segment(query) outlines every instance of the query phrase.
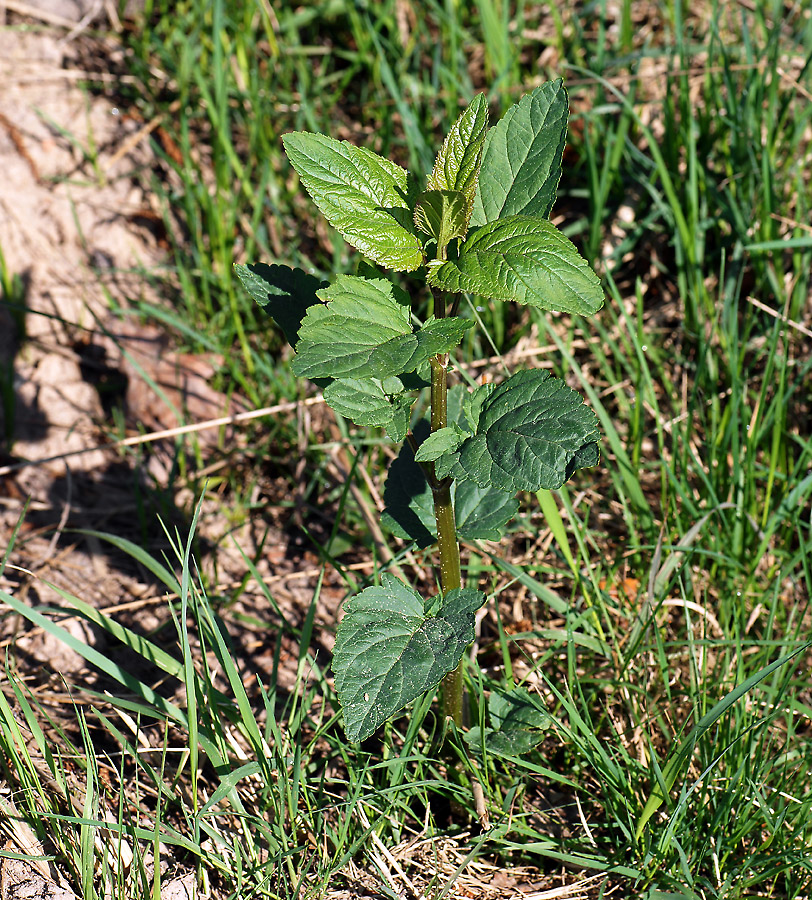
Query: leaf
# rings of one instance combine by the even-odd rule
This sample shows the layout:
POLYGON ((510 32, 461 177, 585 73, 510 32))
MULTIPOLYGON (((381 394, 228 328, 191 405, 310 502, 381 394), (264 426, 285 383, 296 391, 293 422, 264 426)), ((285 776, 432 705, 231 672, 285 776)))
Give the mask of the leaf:
POLYGON ((465 541, 482 540, 498 541, 504 536, 505 525, 514 518, 519 508, 519 502, 514 492, 505 492, 491 486, 481 487, 471 480, 455 483, 455 512, 458 536, 465 541))
POLYGON ((455 317, 438 320, 431 319, 414 333, 410 321, 410 301, 403 291, 384 279, 368 279, 350 275, 338 275, 334 284, 317 294, 323 302, 309 308, 299 330, 300 337, 292 367, 295 374, 312 378, 383 378, 412 372, 434 355, 451 351, 474 322, 455 317))
POLYGON ((436 685, 445 674, 456 667, 467 645, 473 640, 475 614, 485 601, 485 594, 469 589, 455 590, 442 597, 433 598, 425 604, 412 588, 384 574, 381 586, 368 588, 347 602, 345 615, 338 627, 332 663, 337 693, 344 710, 345 733, 350 741, 360 741, 370 736, 388 718, 422 693, 436 685))
POLYGON ((409 299, 384 279, 368 279, 350 275, 338 275, 331 286, 317 293, 323 303, 309 307, 300 329, 300 338, 292 368, 296 375, 310 377, 383 377, 400 371, 413 355, 417 342, 412 336, 409 299))
POLYGON ((405 390, 403 383, 397 378, 391 377, 383 380, 370 378, 337 378, 325 387, 323 395, 325 401, 338 413, 352 420, 356 425, 363 426, 384 427, 395 441, 400 442, 404 439, 408 430, 413 399, 405 390))
POLYGON ((548 727, 551 718, 540 699, 523 688, 516 688, 510 691, 502 693, 493 690, 489 698, 489 713, 494 730, 508 731, 520 728, 525 729, 539 729, 548 727))
POLYGON ((319 303, 317 292, 327 284, 300 269, 279 265, 269 265, 261 264, 241 265, 235 264, 234 268, 243 285, 259 306, 265 310, 282 330, 288 342, 294 347, 297 342, 301 323, 308 309, 319 303))
MULTIPOLYGON (((429 546, 437 540, 437 535, 432 492, 420 466, 415 461, 410 447, 404 444, 398 457, 390 466, 384 490, 385 507, 381 520, 382 527, 404 540, 413 540, 422 548, 429 546)), ((452 484, 452 490, 458 537, 463 540, 499 540, 504 532, 504 526, 515 516, 519 505, 514 492, 505 492, 492 487, 481 487, 471 480, 452 484)), ((416 435, 428 432, 428 423, 424 421, 415 430, 416 435)))
POLYGON ((568 238, 546 219, 518 215, 498 220, 473 231, 460 249, 458 260, 435 261, 429 265, 428 280, 433 286, 452 292, 466 291, 497 299, 535 306, 546 310, 591 315, 603 305, 603 294, 599 279, 568 238))
POLYGON ((418 345, 420 364, 438 354, 452 352, 460 342, 466 331, 474 325, 473 321, 463 319, 459 317, 445 317, 441 319, 430 318, 416 333, 418 345))
POLYGON ((561 173, 562 156, 566 137, 568 113, 567 95, 562 79, 541 85, 510 108, 496 126, 489 131, 485 142, 471 224, 480 225, 513 215, 522 214, 548 218, 554 202, 561 173))
POLYGON ((324 399, 335 411, 352 420, 355 424, 363 426, 385 426, 392 421, 394 410, 390 398, 385 392, 379 379, 363 378, 341 378, 333 381, 324 389, 324 399))
POLYGON ((543 729, 549 727, 551 719, 549 714, 535 697, 522 687, 505 693, 492 692, 489 699, 489 712, 493 728, 486 728, 483 733, 479 728, 473 729, 466 735, 465 740, 474 750, 481 748, 483 741, 488 752, 498 756, 520 756, 537 746, 544 738, 543 729))
POLYGON ((411 411, 413 398, 407 395, 402 394, 398 394, 391 397, 393 410, 391 420, 383 425, 389 435, 396 444, 404 441, 408 432, 411 416, 411 411))
POLYGON ((316 205, 328 220, 350 244, 375 261, 398 271, 412 271, 424 262, 420 240, 410 229, 411 207, 408 201, 408 173, 400 167, 368 150, 322 135, 304 132, 293 132, 282 137, 287 156, 316 205))
POLYGON ((393 534, 405 540, 414 540, 420 548, 428 547, 437 540, 432 491, 421 468, 415 461, 412 450, 407 443, 401 447, 398 457, 390 464, 384 490, 384 500, 385 508, 381 517, 381 525, 393 534))
POLYGON ((430 434, 420 445, 414 458, 416 462, 434 461, 444 454, 456 450, 468 434, 458 426, 452 425, 438 430, 430 434))
POLYGON ((454 477, 469 478, 484 487, 492 486, 505 491, 558 489, 583 460, 597 458, 587 445, 594 445, 599 435, 596 416, 583 402, 581 397, 564 383, 542 370, 526 370, 514 375, 490 393, 482 405, 476 434, 466 439, 459 451, 459 458, 453 469, 454 477))
POLYGON ((464 195, 460 191, 440 190, 431 190, 422 193, 415 207, 414 220, 417 227, 436 240, 438 248, 438 256, 445 249, 451 240, 465 235, 467 231, 469 208, 464 195))
POLYGON ((465 222, 467 227, 473 207, 484 143, 488 125, 488 106, 485 94, 478 94, 458 118, 450 130, 436 159, 434 167, 428 181, 429 190, 448 190, 459 191, 465 196, 466 210, 465 222))

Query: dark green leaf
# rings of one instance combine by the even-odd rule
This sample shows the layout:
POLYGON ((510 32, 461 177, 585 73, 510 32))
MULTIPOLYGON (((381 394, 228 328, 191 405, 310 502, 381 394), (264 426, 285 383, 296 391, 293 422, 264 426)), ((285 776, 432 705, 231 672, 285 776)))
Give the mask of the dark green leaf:
POLYGON ((425 604, 414 589, 385 574, 381 586, 368 588, 347 602, 345 615, 338 627, 333 657, 336 689, 344 710, 345 730, 349 741, 360 741, 371 735, 388 718, 422 693, 436 685, 446 673, 456 667, 467 645, 473 640, 475 612, 485 601, 485 594, 468 589, 451 591, 445 597, 432 599, 425 604))
POLYGON ((255 300, 271 317, 282 330, 289 343, 294 347, 297 342, 301 323, 308 309, 319 303, 317 292, 327 284, 300 269, 279 265, 260 264, 235 265, 234 269, 246 289, 255 300))
MULTIPOLYGON (((429 546, 437 540, 432 492, 420 466, 415 461, 410 447, 404 444, 397 459, 390 465, 384 492, 385 509, 381 521, 382 526, 403 540, 414 540, 420 548, 429 546)), ((516 514, 519 505, 514 493, 504 492, 492 487, 481 487, 472 481, 463 481, 452 485, 452 498, 454 503, 458 537, 463 540, 499 540, 504 532, 504 527, 516 514)), ((417 435, 428 433, 428 425, 424 422, 415 431, 417 435)))
POLYGON ((451 425, 432 433, 421 443, 415 456, 416 462, 434 461, 444 454, 455 451, 468 434, 457 426, 451 425))
POLYGON ((482 225, 508 216, 523 214, 548 218, 554 201, 561 174, 561 164, 567 129, 568 110, 567 93, 559 79, 541 85, 510 108, 497 125, 488 132, 479 173, 478 189, 474 200, 473 225, 482 225))
POLYGON ((459 451, 459 457, 453 471, 456 477, 469 478, 484 487, 492 486, 505 491, 556 489, 563 484, 576 460, 576 466, 592 455, 586 446, 595 444, 599 435, 596 416, 583 402, 581 397, 560 380, 552 378, 544 370, 530 370, 516 373, 489 394, 482 405, 476 434, 466 439, 459 451))
MULTIPOLYGON (((487 728, 484 731, 484 741, 487 752, 491 755, 505 757, 519 757, 527 753, 544 740, 543 732, 520 729, 508 732, 502 732, 487 728)), ((465 734, 465 741, 474 752, 482 751, 483 733, 479 727, 475 727, 465 734)))
POLYGON ((428 181, 428 189, 433 190, 452 190, 461 192, 465 196, 466 206, 466 227, 470 218, 477 186, 478 174, 482 156, 482 150, 488 125, 488 105, 484 94, 478 94, 471 102, 455 122, 445 140, 428 181))
POLYGON ((350 244, 375 261, 399 271, 412 271, 423 263, 422 247, 418 238, 408 227, 412 208, 408 200, 408 173, 400 167, 368 150, 322 135, 296 131, 283 136, 285 151, 306 189, 326 218, 350 244))
POLYGON ((399 443, 404 440, 408 432, 411 416, 411 411, 413 398, 405 394, 396 394, 391 397, 392 403, 392 418, 388 423, 384 423, 387 432, 394 442, 399 443))
POLYGON ((535 306, 546 310, 589 315, 597 311, 603 304, 603 294, 599 279, 571 242, 547 219, 518 215, 498 220, 472 231, 467 241, 461 247, 458 259, 444 262, 436 261, 429 266, 428 280, 433 286, 452 292, 466 291, 497 299, 535 306))
POLYGON ((505 492, 493 487, 481 487, 472 481, 455 482, 454 491, 455 512, 458 536, 465 541, 482 540, 498 541, 504 536, 506 524, 512 520, 518 511, 519 503, 514 492, 505 492))
POLYGON ((493 728, 502 731, 509 731, 517 729, 539 729, 547 727, 550 722, 550 717, 540 697, 532 694, 524 688, 516 688, 507 692, 493 691, 489 698, 489 712, 493 728))
POLYGON ((540 699, 531 694, 525 688, 516 688, 506 693, 492 692, 489 699, 489 712, 493 728, 486 728, 484 733, 478 728, 472 729, 466 737, 466 742, 475 750, 481 750, 483 741, 488 752, 498 756, 520 756, 539 744, 544 738, 543 729, 548 728, 551 720, 540 699))

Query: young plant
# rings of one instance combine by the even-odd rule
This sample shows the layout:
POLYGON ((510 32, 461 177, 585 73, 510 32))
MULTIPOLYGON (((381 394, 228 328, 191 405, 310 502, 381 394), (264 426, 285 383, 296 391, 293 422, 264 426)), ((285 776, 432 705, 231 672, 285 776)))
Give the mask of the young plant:
POLYGON ((541 369, 521 371, 501 382, 470 390, 459 384, 449 388, 450 357, 473 322, 457 315, 461 292, 532 305, 548 311, 592 315, 604 302, 599 280, 572 244, 548 219, 559 183, 568 116, 567 96, 561 80, 545 83, 524 97, 490 130, 486 98, 480 93, 464 110, 445 139, 424 188, 402 167, 365 149, 318 134, 299 132, 283 136, 286 154, 317 207, 346 240, 374 264, 424 278, 433 299, 432 315, 420 323, 407 293, 366 262, 356 275, 337 275, 330 286, 298 269, 262 264, 236 267, 244 285, 284 332, 296 352, 292 371, 317 383, 330 407, 359 426, 383 427, 402 447, 387 476, 383 524, 394 534, 423 546, 438 545, 440 593, 426 599, 390 574, 349 600, 337 633, 332 668, 349 740, 366 739, 389 717, 443 680, 444 712, 463 725, 463 653, 474 637, 475 612, 486 602, 484 593, 462 585, 459 540, 498 539, 518 508, 517 492, 559 488, 578 469, 599 462, 597 418, 576 392, 541 369), (412 409, 418 391, 430 389, 430 421, 412 422, 412 409))

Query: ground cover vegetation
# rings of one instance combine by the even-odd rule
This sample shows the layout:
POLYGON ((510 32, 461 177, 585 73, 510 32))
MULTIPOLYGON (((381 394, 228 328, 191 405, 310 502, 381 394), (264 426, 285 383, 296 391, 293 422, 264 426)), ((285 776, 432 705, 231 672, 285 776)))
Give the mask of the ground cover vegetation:
MULTIPOLYGON (((289 351, 240 284, 233 266, 259 261, 303 268, 317 284, 369 274, 366 263, 316 214, 283 150, 281 137, 294 131, 333 135, 423 175, 433 171, 436 149, 473 96, 484 90, 490 125, 537 85, 563 76, 569 95, 569 130, 552 221, 600 275, 606 304, 588 320, 465 294, 456 315, 468 323, 453 358, 459 382, 474 385, 488 372, 499 390, 520 368, 554 374, 584 396, 600 422, 601 461, 552 493, 534 485, 518 494, 518 514, 500 542, 462 535, 461 587, 485 594, 466 661, 471 728, 448 726, 429 687, 375 731, 346 726, 323 641, 325 584, 336 574, 353 597, 401 574, 426 597, 437 594, 430 535, 382 531, 378 511, 392 454, 380 431, 324 415, 280 417, 225 452, 216 494, 236 518, 257 515, 255 486, 270 475, 311 515, 320 510, 323 528, 290 514, 325 565, 300 616, 284 611, 247 554, 244 581, 226 591, 194 562, 198 506, 183 534, 168 530, 164 557, 118 534, 95 536, 135 559, 166 588, 174 636, 144 634, 63 591, 64 605, 106 633, 138 666, 75 640, 54 615, 5 590, 5 607, 82 652, 97 678, 70 686, 76 715, 54 714, 9 655, 0 693, 0 762, 10 793, 0 798, 9 828, 30 828, 82 896, 160 897, 162 874, 155 857, 194 869, 202 887, 219 897, 406 896, 505 895, 491 868, 533 871, 539 888, 579 883, 580 895, 662 898, 808 897, 812 891, 812 800, 809 668, 812 459, 812 227, 812 19, 805 4, 503 4, 494 2, 239 4, 147 3, 142 22, 122 30, 126 74, 115 96, 162 126, 154 138, 172 178, 145 173, 162 204, 171 261, 166 271, 144 273, 167 298, 163 305, 132 301, 137 313, 171 327, 192 352, 215 348, 224 354, 219 384, 259 407, 311 399, 289 351), (251 581, 267 600, 260 627, 273 636, 269 670, 247 670, 233 636, 244 623, 230 613, 251 581), (346 477, 337 478, 332 454, 341 454, 346 477)), ((425 282, 405 271, 386 283, 411 295, 421 321, 431 312, 425 282)))

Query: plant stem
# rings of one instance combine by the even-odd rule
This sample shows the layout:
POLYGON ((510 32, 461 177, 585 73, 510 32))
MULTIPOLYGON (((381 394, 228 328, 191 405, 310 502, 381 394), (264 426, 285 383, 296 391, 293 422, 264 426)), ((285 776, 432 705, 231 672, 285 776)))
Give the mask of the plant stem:
MULTIPOLYGON (((433 480, 432 487, 440 562, 440 581, 443 594, 462 587, 459 543, 457 539, 454 507, 451 494, 452 478, 445 478, 439 481, 433 480)), ((447 426, 447 378, 448 358, 445 353, 431 358, 431 431, 436 431, 447 426)), ((451 717, 459 728, 463 725, 463 657, 456 669, 446 675, 443 681, 443 698, 444 714, 451 717)), ((434 313, 437 318, 445 317, 445 297, 438 293, 434 298, 434 313)))

